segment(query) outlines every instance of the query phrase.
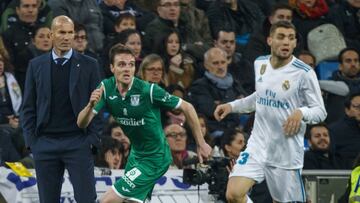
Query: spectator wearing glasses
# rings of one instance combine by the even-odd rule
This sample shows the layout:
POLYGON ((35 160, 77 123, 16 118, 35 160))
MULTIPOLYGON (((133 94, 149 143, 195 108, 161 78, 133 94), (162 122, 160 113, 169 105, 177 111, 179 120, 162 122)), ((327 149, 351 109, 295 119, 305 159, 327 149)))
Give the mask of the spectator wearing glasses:
POLYGON ((360 153, 360 99, 360 93, 354 93, 347 97, 345 101, 345 115, 343 118, 329 126, 330 133, 334 141, 333 144, 335 148, 335 152, 340 154, 344 159, 347 166, 351 166, 358 153, 360 153))
POLYGON ((169 168, 176 169, 182 169, 183 167, 183 163, 182 165, 183 160, 191 158, 197 155, 195 154, 197 153, 188 150, 186 149, 187 141, 187 134, 185 128, 184 128, 178 124, 171 124, 164 128, 165 135, 169 144, 172 156, 173 161, 169 168))
POLYGON ((73 46, 72 44, 73 49, 80 53, 94 58, 98 60, 99 62, 99 59, 97 55, 93 52, 88 49, 88 37, 86 28, 83 24, 75 23, 74 27, 75 33, 74 37, 73 46))
POLYGON ((138 76, 143 80, 160 85, 162 87, 167 87, 168 84, 167 77, 164 66, 164 63, 162 59, 159 55, 155 54, 150 54, 145 57, 140 65, 139 71, 138 72, 138 76))

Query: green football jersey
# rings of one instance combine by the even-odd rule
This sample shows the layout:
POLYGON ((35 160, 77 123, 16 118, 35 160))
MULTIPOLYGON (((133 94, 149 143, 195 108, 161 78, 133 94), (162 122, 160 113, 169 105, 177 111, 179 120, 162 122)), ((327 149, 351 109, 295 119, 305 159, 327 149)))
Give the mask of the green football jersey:
POLYGON ((118 90, 115 77, 112 77, 104 80, 101 83, 104 87, 102 98, 94 108, 94 113, 96 113, 105 106, 106 106, 110 113, 119 124, 124 132, 129 138, 131 142, 131 155, 140 158, 144 158, 148 157, 152 159, 157 157, 163 162, 167 162, 171 161, 171 156, 168 144, 162 128, 161 120, 160 109, 173 109, 179 107, 181 103, 181 99, 168 93, 156 84, 151 84, 135 77, 130 88, 124 97, 122 97, 118 90))

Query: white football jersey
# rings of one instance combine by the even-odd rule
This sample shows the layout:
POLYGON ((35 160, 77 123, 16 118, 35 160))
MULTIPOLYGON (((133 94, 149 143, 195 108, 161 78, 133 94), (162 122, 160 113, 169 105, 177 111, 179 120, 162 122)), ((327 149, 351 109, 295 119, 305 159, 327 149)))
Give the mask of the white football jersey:
POLYGON ((263 161, 268 165, 286 169, 293 169, 302 168, 304 151, 303 149, 304 141, 304 135, 306 128, 306 123, 313 124, 323 121, 326 117, 326 113, 318 81, 315 73, 312 68, 293 56, 291 62, 284 66, 274 69, 270 63, 270 55, 268 56, 262 56, 256 59, 254 63, 256 80, 256 91, 251 95, 243 99, 237 100, 230 103, 234 112, 245 113, 255 111, 255 118, 254 125, 247 147, 246 151, 257 160, 263 161), (283 129, 283 125, 287 119, 296 109, 302 110, 303 120, 299 131, 296 135, 286 136, 283 129))

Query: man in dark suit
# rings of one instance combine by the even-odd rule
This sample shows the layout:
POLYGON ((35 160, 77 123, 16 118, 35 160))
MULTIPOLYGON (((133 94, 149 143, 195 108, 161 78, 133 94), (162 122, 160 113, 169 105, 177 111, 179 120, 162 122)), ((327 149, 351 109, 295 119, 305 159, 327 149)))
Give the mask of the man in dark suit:
POLYGON ((100 130, 96 121, 92 122, 86 130, 79 129, 76 123, 77 114, 86 106, 91 93, 100 82, 98 62, 94 59, 78 53, 71 48, 74 37, 74 25, 71 19, 66 16, 59 16, 53 19, 51 30, 51 38, 53 42, 53 50, 30 61, 26 77, 23 108, 21 115, 21 120, 27 146, 31 149, 34 158, 40 199, 41 203, 59 202, 64 171, 68 170, 74 190, 75 199, 79 203, 85 203, 94 202, 96 198, 94 175, 94 166, 91 147, 98 144, 97 134, 100 130))

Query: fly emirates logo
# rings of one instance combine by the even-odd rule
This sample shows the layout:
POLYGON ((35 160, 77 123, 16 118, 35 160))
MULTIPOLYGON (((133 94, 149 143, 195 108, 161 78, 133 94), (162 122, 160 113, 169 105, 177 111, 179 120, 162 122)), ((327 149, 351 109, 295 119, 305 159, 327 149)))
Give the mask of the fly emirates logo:
POLYGON ((127 118, 117 117, 116 120, 119 124, 127 126, 144 126, 145 124, 144 118, 142 118, 139 120, 137 120, 133 118, 127 118))
POLYGON ((290 104, 286 101, 281 101, 276 99, 276 92, 272 91, 267 89, 265 92, 266 93, 266 97, 259 97, 259 99, 257 101, 258 104, 267 106, 275 108, 285 109, 286 110, 290 108, 290 104))

